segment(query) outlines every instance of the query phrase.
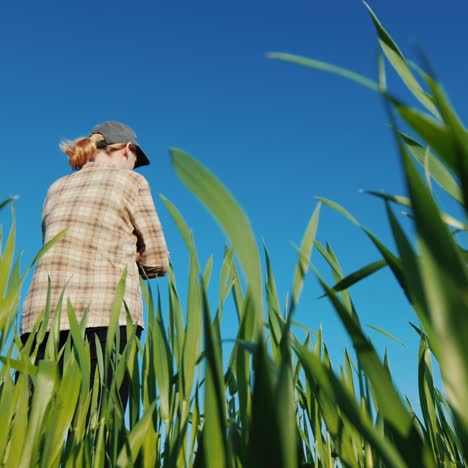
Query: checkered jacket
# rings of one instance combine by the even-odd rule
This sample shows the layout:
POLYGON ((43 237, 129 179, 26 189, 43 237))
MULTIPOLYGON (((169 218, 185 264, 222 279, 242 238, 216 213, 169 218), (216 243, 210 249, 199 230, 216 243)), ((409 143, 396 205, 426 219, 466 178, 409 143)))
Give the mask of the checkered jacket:
MULTIPOLYGON (((49 322, 50 328, 60 295, 64 292, 60 326, 63 331, 69 329, 66 307, 69 298, 78 318, 88 309, 87 327, 100 327, 109 325, 111 308, 118 283, 125 268, 128 272, 124 299, 129 309, 133 322, 143 326, 142 301, 139 280, 140 276, 151 278, 164 275, 168 271, 169 257, 164 236, 147 181, 143 176, 130 170, 116 168, 89 161, 81 170, 58 180, 50 187, 44 204, 42 225, 43 241, 47 242, 65 229, 67 233, 42 257, 35 270, 29 290, 23 305, 21 320, 21 333, 30 332, 37 318, 46 305, 49 277, 51 286, 51 316, 49 322), (137 251, 141 254, 137 265, 136 258, 137 251)), ((119 319, 121 325, 126 325, 126 313, 123 305, 119 319)))

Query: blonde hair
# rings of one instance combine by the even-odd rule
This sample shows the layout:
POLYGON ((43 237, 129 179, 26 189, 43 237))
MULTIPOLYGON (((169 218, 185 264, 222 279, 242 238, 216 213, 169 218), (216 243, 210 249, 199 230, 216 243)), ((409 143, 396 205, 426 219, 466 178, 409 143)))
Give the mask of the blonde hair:
MULTIPOLYGON (((67 140, 61 142, 59 146, 62 151, 68 156, 70 165, 75 170, 79 170, 90 160, 94 159, 98 151, 96 143, 105 139, 102 134, 96 133, 86 137, 80 137, 73 141, 67 140)), ((109 154, 114 151, 122 149, 126 146, 126 143, 116 143, 114 144, 106 145, 103 149, 109 154)))

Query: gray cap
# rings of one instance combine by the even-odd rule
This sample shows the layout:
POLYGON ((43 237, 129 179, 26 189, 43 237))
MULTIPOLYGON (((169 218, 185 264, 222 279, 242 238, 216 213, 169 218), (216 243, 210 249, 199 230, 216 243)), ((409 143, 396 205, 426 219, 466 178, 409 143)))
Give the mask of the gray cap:
POLYGON ((149 159, 137 143, 137 138, 135 132, 129 127, 119 122, 113 121, 108 121, 98 125, 92 130, 91 134, 95 134, 97 133, 103 135, 104 139, 102 143, 99 141, 97 147, 101 148, 107 145, 118 143, 125 143, 130 142, 136 147, 136 160, 135 167, 145 166, 150 164, 149 159))

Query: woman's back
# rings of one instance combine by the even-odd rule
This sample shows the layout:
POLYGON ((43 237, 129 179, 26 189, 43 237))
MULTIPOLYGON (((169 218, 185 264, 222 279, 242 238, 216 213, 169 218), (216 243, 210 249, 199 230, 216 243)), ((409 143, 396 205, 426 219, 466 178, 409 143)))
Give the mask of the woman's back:
MULTIPOLYGON (((49 189, 43 211, 43 236, 46 243, 66 229, 66 235, 45 254, 35 272, 31 286, 23 307, 22 322, 22 332, 29 332, 47 301, 47 288, 49 276, 51 284, 51 310, 55 310, 60 294, 65 290, 64 305, 69 298, 79 319, 88 307, 87 327, 108 326, 111 307, 118 283, 124 270, 128 271, 125 299, 134 323, 143 326, 142 310, 138 268, 135 258, 137 243, 145 242, 139 224, 145 225, 144 211, 149 209, 141 198, 143 193, 150 196, 149 187, 144 177, 133 171, 90 162, 77 172, 59 179, 49 189)), ((61 318, 61 329, 69 329, 68 319, 65 306, 61 318)), ((156 225, 153 233, 147 235, 146 239, 157 236, 157 225, 159 221, 156 214, 156 225)), ((119 322, 125 325, 125 312, 123 307, 119 322)))

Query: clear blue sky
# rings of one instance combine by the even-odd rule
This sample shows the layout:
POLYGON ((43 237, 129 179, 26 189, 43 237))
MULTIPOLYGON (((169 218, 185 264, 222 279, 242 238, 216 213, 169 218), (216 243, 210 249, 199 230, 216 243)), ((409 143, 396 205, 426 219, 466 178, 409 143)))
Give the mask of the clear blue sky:
MULTIPOLYGON (((203 265, 211 254, 218 269, 225 241, 216 224, 178 179, 170 165, 168 147, 180 147, 199 159, 223 181, 248 213, 259 242, 267 243, 283 299, 290 288, 296 256, 290 242, 298 244, 316 203, 314 196, 324 196, 342 204, 386 242, 391 242, 381 202, 358 192, 362 187, 400 194, 404 190, 397 156, 380 98, 369 91, 335 76, 266 58, 268 50, 296 53, 347 67, 374 79, 377 39, 367 11, 359 0, 214 2, 86 1, 72 3, 60 1, 2 2, 0 37, 1 78, 0 95, 2 166, 0 173, 0 199, 17 193, 18 246, 24 249, 24 259, 30 262, 41 245, 40 222, 43 199, 51 182, 70 171, 67 161, 57 146, 61 139, 86 135, 95 124, 105 120, 121 120, 134 128, 153 165, 139 171, 149 179, 165 231, 182 294, 187 273, 187 254, 178 231, 157 196, 162 193, 178 207, 193 230, 203 265)), ((425 50, 463 119, 468 112, 466 93, 468 66, 464 56, 468 10, 466 1, 396 0, 370 4, 407 56, 415 59, 418 46, 425 50)), ((404 393, 416 398, 417 339, 407 322, 415 319, 389 272, 382 272, 351 291, 363 323, 383 328, 408 344, 406 349, 368 329, 381 351, 388 346, 392 368, 404 393)), ((318 240, 331 242, 347 274, 380 257, 364 235, 348 221, 328 209, 322 209, 318 240)), ((342 329, 326 302, 315 300, 321 292, 314 277, 309 275, 296 319, 316 330, 321 322, 334 362, 341 360, 344 343, 342 329)), ((234 316, 225 315, 224 337, 233 338, 234 316)), ((404 100, 408 94, 391 74, 390 87, 404 100)), ((315 251, 316 264, 329 276, 315 251)), ((2 222, 8 222, 7 212, 2 213, 2 222)), ((166 279, 159 282, 165 292, 166 279)))

